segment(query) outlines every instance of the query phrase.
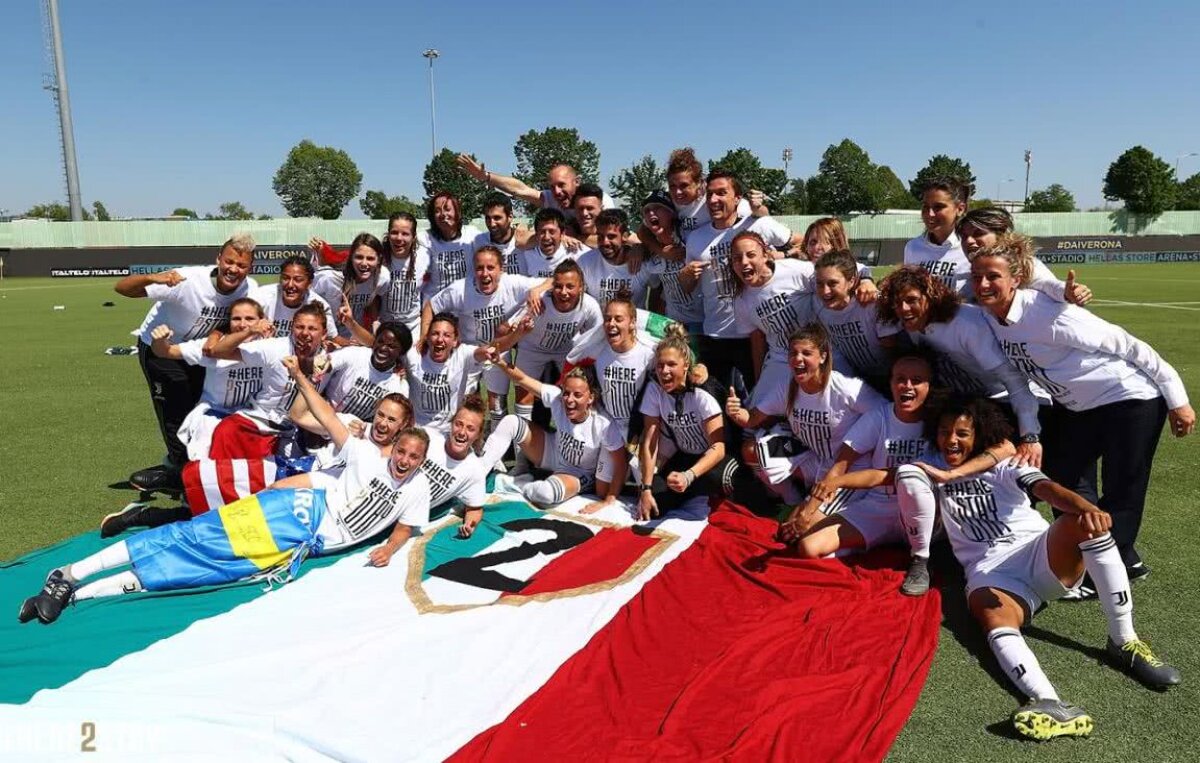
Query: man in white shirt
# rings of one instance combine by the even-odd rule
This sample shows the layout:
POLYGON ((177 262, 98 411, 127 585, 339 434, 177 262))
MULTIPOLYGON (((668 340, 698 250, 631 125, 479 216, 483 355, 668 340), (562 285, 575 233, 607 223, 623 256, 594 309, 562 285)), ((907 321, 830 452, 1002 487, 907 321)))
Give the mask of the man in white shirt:
POLYGON ((596 217, 595 226, 597 248, 586 251, 579 259, 579 265, 583 273, 586 291, 599 303, 602 310, 610 299, 623 291, 628 292, 635 306, 646 307, 646 294, 657 279, 648 268, 639 268, 636 273, 631 272, 628 238, 629 231, 624 214, 617 210, 604 210, 596 217))
MULTIPOLYGON (((457 158, 458 165, 469 175, 479 181, 487 184, 489 188, 495 188, 510 196, 542 209, 557 209, 569 218, 574 217, 574 201, 580 182, 576 171, 570 164, 560 163, 552 166, 547 174, 547 189, 541 190, 532 187, 517 178, 487 171, 484 166, 467 154, 459 154, 457 158)), ((606 193, 602 195, 603 209, 617 208, 612 199, 606 193)))
POLYGON ((534 224, 536 246, 520 251, 519 274, 527 276, 541 278, 550 277, 557 266, 570 255, 562 242, 566 223, 564 215, 558 209, 542 209, 535 215, 534 224))
POLYGON ((508 274, 520 274, 520 251, 528 246, 532 237, 527 230, 523 230, 513 224, 513 209, 511 200, 502 193, 491 193, 485 199, 483 205, 484 222, 487 231, 478 235, 473 242, 472 253, 484 246, 492 246, 499 250, 504 257, 503 270, 508 274))
POLYGON ((164 490, 177 491, 182 488, 180 472, 187 459, 186 448, 177 435, 180 426, 201 398, 205 372, 202 366, 189 366, 184 361, 156 357, 150 350, 152 328, 165 323, 180 342, 204 337, 227 322, 233 302, 248 295, 257 285, 248 275, 252 266, 255 241, 245 233, 234 235, 222 245, 215 266, 184 267, 149 275, 129 275, 114 286, 117 293, 130 298, 151 298, 155 301, 137 333, 139 361, 151 393, 151 398, 167 453, 164 464, 137 471, 129 477, 130 484, 143 491, 164 490))

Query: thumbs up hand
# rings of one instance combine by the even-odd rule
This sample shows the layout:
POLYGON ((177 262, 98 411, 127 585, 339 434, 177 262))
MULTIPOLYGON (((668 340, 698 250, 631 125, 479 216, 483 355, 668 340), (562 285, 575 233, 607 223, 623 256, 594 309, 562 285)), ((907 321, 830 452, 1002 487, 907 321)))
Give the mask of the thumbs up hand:
POLYGON ((1081 306, 1088 304, 1092 300, 1093 295, 1090 289, 1084 284, 1077 282, 1075 270, 1071 269, 1068 272, 1065 284, 1064 299, 1069 303, 1081 306))

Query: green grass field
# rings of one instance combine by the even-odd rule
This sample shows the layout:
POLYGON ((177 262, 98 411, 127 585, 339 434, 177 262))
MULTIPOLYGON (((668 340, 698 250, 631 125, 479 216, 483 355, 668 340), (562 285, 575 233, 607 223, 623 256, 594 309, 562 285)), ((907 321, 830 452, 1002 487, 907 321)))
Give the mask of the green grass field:
MULTIPOLYGON (((1098 723, 1092 739, 1039 745, 1013 739, 1006 720, 1017 703, 998 676, 975 625, 968 620, 952 564, 940 565, 947 578, 940 647, 922 698, 890 757, 898 761, 978 761, 1008 759, 1051 761, 1143 761, 1196 760, 1192 734, 1200 725, 1200 623, 1197 613, 1200 566, 1191 564, 1200 494, 1200 438, 1178 441, 1163 434, 1139 548, 1154 574, 1135 588, 1138 631, 1185 673, 1184 685, 1166 694, 1153 694, 1101 662, 1105 625, 1096 602, 1055 604, 1039 615, 1028 632, 1029 642, 1064 699, 1086 707, 1098 723)), ((9 279, 0 284, 0 322, 4 365, 0 377, 0 514, 4 518, 0 559, 8 559, 77 533, 94 531, 100 518, 135 495, 121 486, 131 471, 159 462, 163 451, 136 357, 104 355, 105 347, 133 344, 129 332, 139 324, 149 303, 121 298, 111 291, 113 280, 9 279)), ((1148 341, 1180 370, 1195 401, 1200 397, 1200 350, 1195 347, 1200 309, 1200 264, 1093 266, 1076 270, 1097 295, 1096 312, 1148 341)), ((23 592, 3 591, 0 616, 13 616, 23 592)))

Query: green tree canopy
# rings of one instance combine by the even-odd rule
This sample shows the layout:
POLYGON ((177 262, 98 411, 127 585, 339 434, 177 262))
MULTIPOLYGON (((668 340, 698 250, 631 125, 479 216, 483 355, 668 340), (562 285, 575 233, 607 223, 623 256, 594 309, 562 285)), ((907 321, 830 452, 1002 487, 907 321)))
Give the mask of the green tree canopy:
POLYGON ((240 201, 223 202, 219 207, 217 213, 209 213, 205 215, 205 219, 210 220, 229 220, 238 221, 251 220, 255 219, 254 213, 249 211, 240 201))
POLYGON ((921 197, 921 192, 927 182, 937 178, 954 178, 970 186, 969 195, 973 195, 973 191, 976 178, 972 172, 969 163, 961 159, 943 154, 938 154, 931 157, 926 166, 920 170, 910 182, 909 187, 911 195, 920 203, 921 197))
POLYGON ((337 219, 348 202, 357 195, 361 187, 362 174, 346 152, 329 146, 320 147, 306 139, 293 147, 274 177, 273 188, 291 217, 319 217, 323 219, 337 219))
POLYGON ((1179 210, 1200 210, 1200 173, 1196 173, 1179 184, 1175 208, 1179 210))
POLYGON ((876 191, 881 209, 912 209, 919 206, 900 179, 889 166, 883 165, 877 167, 876 180, 876 191))
POLYGON ((198 219, 199 215, 193 209, 180 207, 175 209, 171 212, 171 216, 185 217, 191 219, 198 219))
POLYGON ((1168 163, 1140 145, 1127 150, 1110 165, 1104 179, 1103 193, 1106 199, 1123 202, 1127 211, 1141 215, 1157 215, 1174 206, 1178 189, 1173 170, 1168 163))
POLYGON ((620 170, 610 178, 609 183, 615 197, 622 201, 622 205, 630 219, 630 225, 635 228, 641 224, 641 204, 650 193, 665 187, 665 169, 659 166, 653 157, 647 154, 632 166, 620 170))
POLYGON ((404 195, 396 196, 388 196, 383 191, 375 190, 370 190, 358 201, 362 212, 370 219, 386 220, 394 214, 405 212, 413 215, 419 219, 423 214, 421 206, 404 195))
MULTIPOLYGON (((60 202, 52 202, 43 204, 36 204, 26 211, 23 216, 29 218, 44 219, 59 222, 66 222, 71 221, 70 206, 60 202)), ((92 220, 92 215, 84 208, 83 213, 83 220, 92 220)))
POLYGON ((802 215, 807 213, 808 207, 807 188, 804 180, 800 178, 794 178, 790 183, 784 193, 773 202, 767 202, 772 214, 781 215, 802 215))
POLYGON ((481 217, 483 200, 488 192, 487 185, 467 175, 456 163, 457 152, 445 147, 428 163, 424 171, 423 184, 427 199, 442 191, 450 192, 461 202, 463 222, 481 217))
POLYGON ((541 131, 531 130, 520 136, 513 148, 517 164, 515 176, 530 186, 536 188, 545 187, 547 172, 558 163, 568 164, 576 170, 581 182, 599 182, 600 152, 594 143, 581 137, 577 129, 550 126, 541 131))
POLYGON ((1076 202, 1070 191, 1060 184, 1053 184, 1042 190, 1036 190, 1030 193, 1029 199, 1024 208, 1025 212, 1071 212, 1076 210, 1076 202))
POLYGON ((877 213, 884 209, 884 184, 881 180, 879 168, 872 162, 867 152, 851 140, 845 138, 841 143, 829 146, 823 154, 817 175, 810 178, 806 184, 810 214, 846 215, 854 212, 877 213))
POLYGON ((781 169, 764 167, 760 159, 751 150, 742 147, 731 150, 717 160, 709 160, 708 167, 710 172, 718 168, 731 172, 738 177, 747 192, 752 189, 761 191, 777 200, 785 194, 788 182, 785 172, 781 169))
POLYGON ((97 221, 111 221, 111 216, 102 201, 95 200, 92 205, 94 216, 97 221))

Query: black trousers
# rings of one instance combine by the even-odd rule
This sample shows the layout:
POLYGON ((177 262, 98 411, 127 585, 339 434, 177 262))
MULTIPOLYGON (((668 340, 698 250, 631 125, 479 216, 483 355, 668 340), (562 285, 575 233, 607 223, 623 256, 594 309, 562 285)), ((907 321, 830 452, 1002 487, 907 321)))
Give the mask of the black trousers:
POLYGON ((1161 396, 1151 400, 1125 400, 1076 413, 1056 404, 1043 414, 1043 471, 1053 480, 1076 492, 1110 514, 1113 520, 1112 533, 1125 564, 1131 566, 1141 562, 1135 544, 1142 520, 1154 456, 1167 415, 1166 403, 1161 396))
POLYGON ((191 366, 182 361, 156 357, 144 342, 139 341, 138 346, 139 363, 146 379, 155 413, 167 452, 167 465, 180 470, 188 461, 186 448, 178 438, 177 433, 183 421, 201 399, 206 370, 201 366, 191 366))
MULTIPOLYGON (((699 361, 706 365, 710 378, 715 380, 725 389, 732 385, 730 371, 735 368, 741 373, 743 380, 748 389, 752 389, 756 379, 749 338, 719 338, 700 335, 697 339, 699 361)), ((718 400, 723 403, 724 397, 718 400)))
POLYGON ((775 500, 754 474, 731 455, 727 455, 710 470, 697 478, 682 494, 668 489, 665 477, 672 472, 685 472, 697 462, 699 455, 679 452, 667 460, 657 471, 651 483, 652 492, 661 514, 677 509, 695 496, 728 498, 760 515, 771 516, 775 514, 775 500))

